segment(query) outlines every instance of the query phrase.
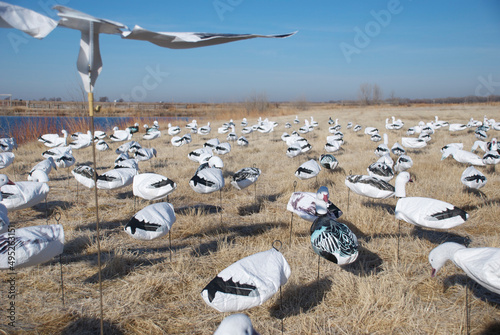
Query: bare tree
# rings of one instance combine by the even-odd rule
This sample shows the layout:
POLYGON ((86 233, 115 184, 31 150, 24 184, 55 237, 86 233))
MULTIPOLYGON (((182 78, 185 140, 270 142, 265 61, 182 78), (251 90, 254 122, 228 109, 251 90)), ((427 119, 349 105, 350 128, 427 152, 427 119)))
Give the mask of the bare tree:
POLYGON ((363 83, 360 85, 359 92, 359 99, 362 105, 368 105, 370 102, 372 95, 372 85, 368 83, 363 83))
POLYGON ((382 91, 378 85, 379 84, 374 84, 372 90, 372 94, 373 102, 376 104, 378 104, 382 98, 382 91))

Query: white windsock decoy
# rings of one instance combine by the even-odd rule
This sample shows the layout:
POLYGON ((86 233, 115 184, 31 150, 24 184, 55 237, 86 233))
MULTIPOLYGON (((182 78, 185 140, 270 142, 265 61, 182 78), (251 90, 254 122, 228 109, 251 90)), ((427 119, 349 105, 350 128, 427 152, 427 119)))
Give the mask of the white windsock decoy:
POLYGON ((423 139, 407 137, 402 137, 401 142, 402 146, 406 148, 413 149, 419 149, 424 147, 427 146, 427 142, 423 139))
POLYGON ((354 192, 360 195, 372 198, 381 199, 389 198, 393 196, 398 197, 406 197, 405 187, 407 182, 412 182, 409 172, 400 172, 396 178, 395 187, 388 183, 377 178, 365 175, 350 175, 346 177, 345 182, 346 186, 354 192))
POLYGON ((161 137, 161 132, 159 129, 155 128, 150 128, 147 132, 147 133, 143 135, 143 139, 148 140, 152 140, 161 137))
POLYGON ((453 123, 455 124, 449 124, 449 131, 453 132, 462 131, 467 129, 467 125, 463 124, 453 123))
POLYGON ((482 158, 482 162, 487 165, 495 165, 499 163, 500 163, 500 153, 498 150, 497 138, 493 138, 491 142, 491 146, 489 150, 484 154, 482 158))
POLYGON ((77 181, 82 184, 86 187, 90 189, 91 189, 95 186, 94 177, 94 171, 92 167, 85 165, 81 165, 74 168, 71 172, 77 181))
POLYGON ((290 266, 286 260, 280 252, 274 248, 248 256, 232 264, 223 270, 202 290, 201 295, 206 304, 220 312, 233 312, 245 310, 253 307, 261 305, 274 295, 279 290, 280 286, 285 285, 291 274, 290 266))
POLYGON ((31 179, 30 179, 34 171, 38 170, 42 170, 44 172, 48 175, 51 172, 52 168, 56 169, 57 171, 57 167, 52 156, 36 164, 31 170, 28 174, 28 180, 33 180, 31 179))
POLYGON ((395 155, 400 156, 406 154, 406 150, 397 142, 395 142, 393 146, 391 148, 391 152, 395 155))
POLYGON ((240 136, 237 140, 237 145, 242 146, 248 146, 249 142, 244 136, 240 136))
POLYGON ((4 233, 0 235, 0 269, 17 269, 25 267, 32 266, 46 262, 63 252, 64 244, 64 233, 63 226, 59 224, 47 225, 24 227, 15 229, 15 239, 8 233, 4 233), (12 262, 11 250, 15 250, 14 265, 12 262))
POLYGON ((171 123, 168 123, 167 130, 168 135, 173 136, 174 136, 180 133, 181 132, 181 128, 178 126, 172 126, 171 123))
POLYGON ((166 197, 175 190, 177 186, 175 182, 164 176, 158 174, 152 173, 142 173, 134 176, 133 181, 133 194, 146 200, 156 200, 161 199, 166 197))
POLYGON ((464 150, 459 149, 453 146, 450 146, 443 151, 441 159, 442 161, 451 155, 456 161, 460 163, 469 164, 477 166, 485 166, 485 164, 482 159, 482 158, 475 154, 471 152, 464 150))
POLYGON ((261 173, 261 170, 257 168, 253 167, 246 167, 248 168, 243 168, 239 170, 233 175, 233 179, 231 182, 232 185, 239 190, 243 189, 247 187, 256 182, 259 177, 261 173))
POLYGON ((14 138, 10 137, 12 138, 0 138, 0 152, 10 152, 15 148, 17 148, 17 144, 14 138))
POLYGON ((132 184, 134 177, 138 172, 136 169, 124 167, 125 168, 115 168, 97 176, 97 189, 103 189, 112 190, 122 188, 132 184))
POLYGON ((370 140, 374 142, 378 142, 382 140, 382 138, 378 133, 376 134, 371 135, 370 140))
POLYGON ((203 147, 208 147, 214 149, 218 144, 219 146, 220 142, 218 138, 212 138, 214 139, 210 139, 204 143, 203 147))
POLYGON ((112 133, 109 137, 112 141, 116 142, 125 141, 129 141, 132 137, 132 133, 130 129, 128 128, 124 130, 120 130, 118 127, 114 127, 113 130, 113 135, 112 133))
POLYGON ((344 224, 326 216, 319 216, 313 223, 310 228, 311 237, 310 238, 312 247, 315 253, 324 258, 338 265, 343 265, 352 263, 358 258, 358 244, 356 235, 344 224))
POLYGON ((157 152, 155 148, 141 148, 135 152, 135 159, 138 161, 146 161, 152 159, 152 158, 157 156, 157 152))
POLYGON ((8 227, 10 223, 10 221, 8 217, 8 211, 6 207, 2 204, 0 204, 0 234, 4 234, 3 233, 8 231, 8 227))
POLYGON ((202 135, 206 135, 210 134, 211 130, 210 123, 209 121, 206 126, 199 127, 198 130, 198 134, 202 135))
POLYGON ((299 166, 299 168, 295 171, 295 175, 300 179, 303 180, 307 179, 312 178, 318 175, 321 169, 321 167, 316 160, 312 159, 308 161, 299 166))
POLYGON ((213 150, 215 154, 222 155, 229 153, 231 150, 231 146, 229 142, 223 142, 216 146, 213 150))
POLYGON ((302 153, 300 145, 297 143, 296 143, 289 146, 288 147, 286 151, 286 156, 291 158, 296 156, 302 153))
POLYGON ((213 335, 261 335, 254 329, 249 317, 244 314, 239 313, 237 314, 233 314, 225 317, 216 330, 213 335))
POLYGON ((195 162, 200 163, 201 158, 206 155, 212 156, 212 148, 208 146, 206 147, 204 147, 196 149, 188 153, 188 158, 191 160, 195 162))
POLYGON ((432 250, 429 254, 429 261, 432 267, 431 277, 434 277, 442 266, 449 260, 464 271, 466 275, 488 290, 500 295, 500 271, 497 270, 500 268, 500 248, 487 247, 475 248, 467 248, 460 244, 453 242, 445 242, 432 250))
POLYGON ((364 134, 372 136, 370 135, 378 134, 379 132, 379 130, 377 128, 373 127, 365 127, 364 134))
POLYGON ((448 229, 462 224, 468 219, 469 215, 463 210, 453 205, 443 201, 430 198, 420 197, 407 197, 399 199, 396 205, 395 212, 396 219, 405 221, 414 225, 422 227, 440 229, 448 229))
POLYGON ((29 181, 46 183, 50 180, 46 172, 42 170, 34 170, 28 177, 28 179, 29 181))
POLYGON ((130 159, 121 160, 117 162, 116 161, 114 167, 115 169, 124 168, 129 168, 137 170, 139 169, 138 165, 138 161, 134 158, 132 160, 132 158, 130 159))
POLYGON ((377 157, 380 157, 386 154, 390 154, 390 150, 388 146, 388 136, 385 132, 383 135, 384 143, 377 146, 377 147, 374 152, 377 157))
POLYGON ((63 136, 59 136, 58 134, 45 134, 38 137, 38 141, 42 143, 46 146, 51 148, 53 147, 66 146, 68 134, 66 130, 63 129, 61 132, 63 133, 63 136))
POLYGON ((394 172, 399 173, 405 171, 409 169, 413 166, 413 163, 412 158, 406 155, 402 155, 400 156, 399 156, 393 168, 394 172))
POLYGON ((465 169, 461 176, 461 182, 466 186, 473 189, 479 189, 486 185, 487 180, 486 176, 475 168, 474 166, 469 166, 469 167, 465 169))
POLYGON ((321 186, 316 193, 310 192, 293 192, 287 204, 287 210, 293 212, 303 219, 312 222, 320 216, 324 215, 330 218, 337 219, 343 214, 342 211, 329 200, 329 192, 327 187, 321 186), (318 212, 318 203, 323 204, 323 212, 318 212))
POLYGON ((95 145, 95 148, 99 151, 106 151, 110 149, 109 145, 103 140, 98 140, 95 145))
POLYGON ((10 211, 22 209, 31 207, 43 201, 46 197, 49 191, 49 187, 47 183, 43 182, 24 181, 14 182, 16 183, 11 182, 1 186, 1 190, 2 198, 0 202, 2 204, 10 211))
POLYGON ((6 168, 7 167, 12 164, 15 158, 15 154, 11 152, 0 152, 0 169, 6 168))
MULTIPOLYGON (((448 148, 453 147, 458 148, 456 149, 462 150, 464 146, 463 147, 463 143, 450 143, 444 146, 440 149, 441 153, 444 153, 448 148)), ((470 151, 475 151, 473 150, 472 150, 470 151)))
POLYGON ((371 164, 367 169, 369 176, 378 178, 382 180, 387 182, 391 180, 394 176, 394 173, 392 168, 387 164, 383 162, 377 162, 371 164))
POLYGON ((150 205, 141 210, 134 215, 129 222, 125 225, 124 229, 132 238, 143 240, 151 240, 162 237, 168 233, 176 219, 174 209, 172 204, 164 202, 150 205))
POLYGON ((69 143, 69 147, 74 150, 76 150, 88 147, 93 143, 93 139, 90 129, 86 134, 82 133, 74 134, 72 135, 73 141, 69 143))
POLYGON ((116 154, 124 154, 133 153, 142 148, 142 146, 136 141, 130 141, 123 144, 122 144, 115 150, 116 154))
POLYGON ((196 172, 194 176, 190 179, 189 184, 193 190, 199 193, 206 194, 214 192, 219 190, 224 187, 225 183, 221 169, 213 167, 208 167, 200 170, 196 172))

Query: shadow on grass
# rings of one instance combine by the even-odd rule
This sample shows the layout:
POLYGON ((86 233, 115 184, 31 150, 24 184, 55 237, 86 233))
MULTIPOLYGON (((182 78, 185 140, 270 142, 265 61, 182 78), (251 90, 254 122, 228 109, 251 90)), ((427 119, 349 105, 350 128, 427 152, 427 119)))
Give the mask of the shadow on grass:
POLYGON ((323 300, 326 292, 330 291, 333 282, 327 278, 323 278, 306 285, 301 285, 297 284, 291 285, 287 285, 282 293, 281 304, 279 297, 277 303, 270 308, 270 315, 278 319, 281 319, 292 316, 296 316, 307 312, 320 304, 323 300))
POLYGON ((257 203, 250 204, 246 206, 242 206, 238 207, 238 215, 242 216, 246 216, 261 212, 262 204, 263 203, 259 202, 257 203))
POLYGON ((496 321, 497 322, 492 322, 486 326, 487 327, 478 333, 480 335, 495 335, 500 334, 500 322, 496 321))
POLYGON ((358 257, 355 262, 350 264, 341 266, 342 269, 355 275, 362 277, 366 276, 375 275, 382 271, 382 266, 383 260, 375 253, 374 253, 362 246, 358 246, 358 253, 359 251, 358 257))
POLYGON ((214 214, 218 213, 223 209, 219 206, 217 206, 205 204, 195 204, 197 205, 186 206, 180 207, 175 209, 175 213, 179 215, 195 215, 210 214, 214 214))
POLYGON ((453 233, 449 231, 441 231, 426 229, 419 227, 414 226, 413 230, 411 232, 411 236, 421 239, 425 239, 432 243, 437 245, 446 242, 455 242, 464 245, 470 244, 470 238, 467 236, 463 236, 453 233))
POLYGON ((463 190, 464 193, 471 194, 479 198, 483 199, 487 199, 487 197, 485 193, 477 189, 470 188, 468 187, 464 187, 463 190))
MULTIPOLYGON (((264 234, 268 231, 275 228, 281 227, 284 224, 276 223, 258 223, 260 224, 255 224, 231 226, 222 226, 217 228, 209 229, 192 236, 195 237, 201 237, 214 235, 224 236, 225 241, 228 243, 233 243, 237 237, 245 237, 256 236, 260 234, 264 234)), ((221 239, 215 239, 204 243, 203 243, 198 246, 193 248, 191 255, 195 257, 199 257, 208 255, 214 253, 218 250, 218 243, 221 239)))
MULTIPOLYGON (((100 319, 96 318, 81 317, 81 318, 75 320, 68 325, 62 330, 61 334, 66 335, 91 335, 100 334, 100 319)), ((103 320, 103 333, 111 335, 120 335, 125 334, 118 326, 113 324, 109 321, 103 320)))
POLYGON ((444 286, 443 290, 445 291, 449 288, 457 284, 468 288, 471 293, 478 299, 490 304, 498 309, 500 308, 500 295, 493 292, 483 287, 477 283, 473 280, 469 278, 464 274, 457 274, 444 278, 443 282, 444 286))
POLYGON ((391 215, 395 215, 395 206, 390 204, 377 202, 373 201, 372 202, 368 201, 366 201, 362 203, 362 205, 368 208, 379 209, 381 209, 385 211, 389 214, 391 215))

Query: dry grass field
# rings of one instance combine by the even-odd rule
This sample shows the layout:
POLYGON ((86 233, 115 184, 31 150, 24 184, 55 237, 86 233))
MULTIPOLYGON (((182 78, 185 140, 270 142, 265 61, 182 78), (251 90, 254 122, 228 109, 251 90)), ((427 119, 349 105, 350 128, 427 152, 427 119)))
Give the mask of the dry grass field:
MULTIPOLYGON (((346 129, 347 122, 378 128, 389 135, 389 146, 400 140, 410 126, 434 120, 435 115, 451 123, 467 123, 470 118, 482 120, 484 115, 500 120, 499 106, 475 105, 442 105, 421 107, 317 108, 262 116, 278 122, 279 126, 269 134, 253 133, 247 136, 249 147, 232 146, 232 152, 223 156, 226 185, 221 193, 197 194, 187 185, 198 165, 187 158, 189 152, 202 146, 206 140, 217 137, 224 143, 226 135, 217 134, 217 128, 230 119, 197 120, 200 126, 211 120, 212 133, 208 136, 194 135, 190 145, 173 147, 165 130, 159 139, 145 141, 140 133, 133 136, 143 147, 155 147, 159 155, 150 161, 139 163, 140 172, 156 172, 177 182, 177 188, 167 199, 175 208, 177 220, 171 230, 171 248, 168 236, 154 241, 133 240, 122 228, 136 212, 150 203, 134 199, 131 186, 113 191, 98 190, 104 326, 104 334, 212 334, 225 316, 205 304, 199 293, 216 274, 239 259, 271 248, 274 240, 283 241, 281 250, 293 273, 280 292, 262 305, 245 311, 260 334, 288 334, 466 334, 465 299, 469 287, 470 334, 500 334, 500 298, 467 278, 462 270, 449 263, 432 279, 430 275, 429 251, 444 241, 464 242, 467 237, 471 240, 470 247, 500 247, 500 167, 478 167, 489 179, 481 194, 466 190, 459 179, 466 166, 450 157, 442 161, 440 148, 448 143, 461 142, 468 151, 476 139, 472 130, 452 134, 445 128, 436 131, 425 149, 408 151, 415 164, 410 170, 414 182, 407 185, 407 196, 425 196, 449 202, 466 210, 471 215, 465 224, 446 231, 419 229, 401 222, 400 256, 397 260, 398 223, 394 216, 395 199, 373 200, 349 192, 344 183, 346 174, 367 174, 366 167, 378 159, 373 152, 378 143, 370 141, 369 136, 346 129), (295 185, 297 191, 315 191, 323 184, 330 189, 330 198, 345 214, 339 219, 357 235, 360 245, 360 255, 355 263, 342 267, 323 259, 319 261, 310 244, 309 223, 285 209, 295 185), (301 181, 293 174, 300 164, 324 153, 329 117, 338 118, 345 136, 343 149, 334 154, 340 164, 335 172, 323 169, 317 178, 301 181), (285 157, 286 145, 280 138, 282 133, 297 130, 311 114, 320 126, 304 136, 312 145, 312 150, 293 158, 285 157), (240 191, 230 184, 232 174, 241 168, 255 166, 263 171, 256 185, 240 191), (400 131, 385 129, 385 119, 392 116, 406 123, 400 131), (292 122, 297 114, 302 123, 285 130, 285 122, 292 122), (290 222, 293 228, 290 242, 290 222)), ((98 334, 100 314, 94 191, 77 184, 68 170, 51 171, 47 201, 32 208, 8 213, 14 228, 57 223, 58 213, 65 232, 65 246, 60 265, 58 257, 48 263, 16 271, 16 328, 8 326, 7 272, 0 272, 1 334, 98 334), (63 272, 64 306, 62 302, 60 266, 63 272)), ((26 180, 27 174, 46 148, 38 142, 22 144, 17 150, 15 163, 2 171, 15 181, 26 180)), ((114 150, 121 144, 108 141, 113 150, 97 154, 98 173, 110 169, 116 156, 114 150)), ((72 152, 79 164, 92 162, 91 147, 72 152)), ((489 130, 489 139, 500 136, 500 131, 489 130)), ((239 136, 241 119, 234 119, 239 136)), ((160 129, 166 130, 167 124, 160 124, 160 129)), ((249 118, 250 125, 258 118, 249 118)))

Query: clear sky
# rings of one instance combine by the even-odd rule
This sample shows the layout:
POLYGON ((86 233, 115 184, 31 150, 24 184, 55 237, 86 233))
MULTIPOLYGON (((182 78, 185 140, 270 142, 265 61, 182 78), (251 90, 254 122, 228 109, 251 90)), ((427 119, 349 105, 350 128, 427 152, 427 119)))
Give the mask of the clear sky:
MULTIPOLYGON (((430 98, 475 95, 500 94, 500 1, 462 0, 436 1, 410 0, 358 1, 227 0, 127 1, 105 0, 3 0, 57 19, 56 12, 50 7, 60 4, 98 17, 120 22, 132 29, 135 24, 152 31, 181 31, 223 33, 281 34, 298 31, 297 35, 284 39, 254 39, 207 47, 184 50, 165 49, 144 41, 123 40, 119 35, 100 35, 101 53, 104 65, 95 87, 96 99, 105 95, 111 100, 120 99, 142 101, 205 102, 240 102, 256 94, 265 94, 270 101, 291 101, 295 100, 324 101, 357 98, 360 85, 364 83, 378 84, 384 97, 430 98), (159 73, 157 85, 144 89, 143 80, 151 71, 159 73)), ((84 100, 76 68, 80 31, 58 27, 44 39, 38 40, 14 29, 0 29, 0 93, 12 93, 14 98, 31 99, 60 97, 64 100, 84 100)))

